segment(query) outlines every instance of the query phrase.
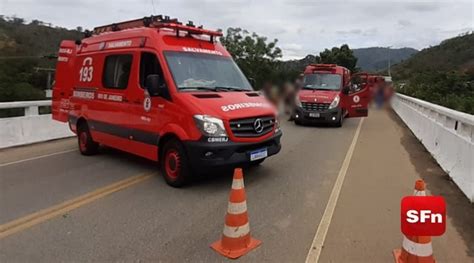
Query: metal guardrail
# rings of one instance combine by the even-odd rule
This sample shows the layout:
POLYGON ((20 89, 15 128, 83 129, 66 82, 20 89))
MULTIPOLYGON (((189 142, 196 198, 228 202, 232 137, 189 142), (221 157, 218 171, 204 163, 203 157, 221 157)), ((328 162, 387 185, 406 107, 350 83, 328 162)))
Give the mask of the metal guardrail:
POLYGON ((15 109, 24 108, 25 110, 25 116, 32 116, 39 115, 39 107, 50 106, 51 106, 51 100, 39 100, 35 101, 25 101, 5 102, 0 102, 0 110, 3 109, 15 109))

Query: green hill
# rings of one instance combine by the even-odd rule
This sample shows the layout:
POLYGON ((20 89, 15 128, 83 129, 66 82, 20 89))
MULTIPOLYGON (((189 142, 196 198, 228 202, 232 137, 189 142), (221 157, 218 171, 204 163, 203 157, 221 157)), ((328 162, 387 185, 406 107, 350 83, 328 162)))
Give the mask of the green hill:
POLYGON ((461 111, 474 114, 474 33, 471 32, 457 37, 445 40, 441 44, 422 50, 409 59, 392 67, 392 76, 396 82, 405 84, 399 91, 408 95, 461 111))
POLYGON ((62 39, 81 39, 82 33, 76 30, 70 30, 57 27, 53 27, 40 21, 34 20, 27 24, 20 18, 7 18, 0 15, 0 101, 32 100, 44 98, 44 91, 47 81, 47 72, 37 68, 54 68, 55 64, 55 59, 47 59, 43 56, 55 55, 62 39))
POLYGON ((405 79, 409 78, 415 74, 431 71, 449 71, 466 72, 474 69, 474 33, 468 34, 445 40, 439 45, 424 49, 416 54, 410 59, 398 64, 393 67, 392 72, 398 79, 405 79))

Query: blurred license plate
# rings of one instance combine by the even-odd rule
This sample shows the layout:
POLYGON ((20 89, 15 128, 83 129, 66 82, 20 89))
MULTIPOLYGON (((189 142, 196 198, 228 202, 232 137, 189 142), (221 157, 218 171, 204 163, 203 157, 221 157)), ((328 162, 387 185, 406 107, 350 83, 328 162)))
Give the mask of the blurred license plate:
POLYGON ((265 158, 268 156, 268 153, 266 148, 262 148, 264 149, 261 149, 250 152, 250 161, 253 161, 265 158))
POLYGON ((319 118, 320 117, 320 113, 309 113, 309 116, 315 118, 319 118))

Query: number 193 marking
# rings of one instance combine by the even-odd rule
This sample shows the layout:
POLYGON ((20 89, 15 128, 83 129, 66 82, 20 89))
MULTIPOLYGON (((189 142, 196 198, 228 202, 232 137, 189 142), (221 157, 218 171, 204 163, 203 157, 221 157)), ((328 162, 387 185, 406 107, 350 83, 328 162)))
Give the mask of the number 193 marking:
POLYGON ((84 59, 83 64, 80 70, 79 75, 80 73, 79 80, 81 82, 91 82, 93 77, 93 73, 94 69, 92 63, 92 58, 90 57, 88 57, 84 59))

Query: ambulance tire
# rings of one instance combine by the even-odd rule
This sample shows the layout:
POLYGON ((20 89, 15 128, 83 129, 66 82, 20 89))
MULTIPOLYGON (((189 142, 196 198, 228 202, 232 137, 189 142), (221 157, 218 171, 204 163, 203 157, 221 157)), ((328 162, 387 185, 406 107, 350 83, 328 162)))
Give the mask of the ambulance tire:
POLYGON ((164 144, 163 149, 161 153, 160 164, 161 171, 165 180, 167 184, 173 187, 180 187, 185 185, 189 180, 191 173, 191 171, 187 155, 184 147, 182 143, 176 139, 172 139, 164 144))
POLYGON ((93 155, 97 153, 99 149, 99 144, 93 140, 86 122, 83 122, 78 125, 77 133, 79 150, 81 154, 84 155, 88 156, 93 155))
POLYGON ((338 120, 335 124, 335 127, 342 127, 343 122, 343 118, 342 114, 341 114, 338 120))

